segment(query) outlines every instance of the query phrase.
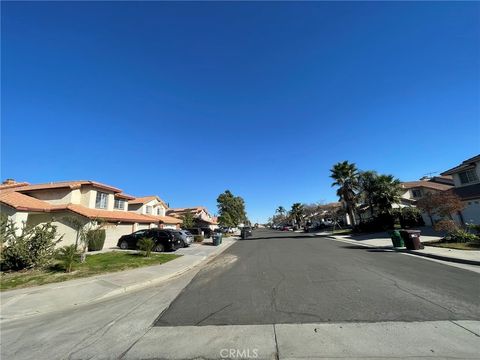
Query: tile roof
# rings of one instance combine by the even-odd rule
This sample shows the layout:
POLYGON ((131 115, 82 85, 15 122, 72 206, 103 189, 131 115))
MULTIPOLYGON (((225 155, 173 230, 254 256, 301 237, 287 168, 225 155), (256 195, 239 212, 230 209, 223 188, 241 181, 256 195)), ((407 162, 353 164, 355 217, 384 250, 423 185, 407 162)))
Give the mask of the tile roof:
POLYGON ((12 183, 8 183, 0 184, 0 190, 4 190, 9 189, 20 187, 30 185, 28 182, 14 182, 12 183))
POLYGON ((167 207, 166 203, 161 199, 158 196, 152 195, 151 196, 137 197, 129 201, 128 203, 133 205, 134 204, 144 204, 149 202, 153 200, 156 200, 166 207, 167 207))
POLYGON ((122 198, 127 200, 131 200, 135 199, 135 197, 124 193, 117 193, 116 192, 115 197, 122 198))
POLYGON ((25 192, 36 190, 40 190, 60 188, 64 188, 77 189, 84 185, 90 185, 94 187, 112 191, 116 193, 121 193, 121 190, 115 187, 109 185, 103 184, 99 182, 87 180, 77 180, 73 181, 67 181, 53 182, 40 184, 21 186, 23 187, 16 188, 16 191, 25 192))
POLYGON ((23 211, 35 211, 48 212, 57 209, 58 207, 44 201, 22 194, 15 191, 0 191, 0 202, 18 210, 23 211))
POLYGON ((167 224, 180 224, 184 222, 182 220, 175 217, 168 216, 152 215, 145 215, 147 216, 154 219, 156 221, 167 224))
POLYGON ((85 207, 81 205, 73 204, 66 205, 66 209, 91 219, 95 218, 99 218, 103 219, 107 221, 116 221, 144 223, 152 223, 152 217, 128 211, 114 211, 98 209, 93 209, 85 207))
POLYGON ((429 181, 412 181, 410 182, 402 182, 401 184, 402 188, 407 189, 422 187, 435 190, 443 191, 451 189, 454 186, 445 184, 429 181))
POLYGON ((473 168, 475 165, 475 163, 480 161, 480 154, 479 154, 462 162, 462 163, 448 170, 441 173, 441 175, 450 175, 466 169, 473 168))

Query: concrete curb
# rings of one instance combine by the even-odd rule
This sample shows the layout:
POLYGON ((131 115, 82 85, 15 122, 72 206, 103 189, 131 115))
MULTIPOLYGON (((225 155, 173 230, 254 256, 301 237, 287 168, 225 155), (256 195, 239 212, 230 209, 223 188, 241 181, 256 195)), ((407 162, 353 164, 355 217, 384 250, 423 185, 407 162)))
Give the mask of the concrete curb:
MULTIPOLYGON (((168 281, 185 273, 213 259, 222 253, 236 242, 232 241, 216 249, 211 253, 205 256, 194 255, 197 259, 191 263, 169 273, 147 280, 124 286, 111 283, 107 286, 117 286, 110 290, 87 299, 76 302, 65 303, 65 306, 53 306, 50 308, 38 309, 32 309, 16 314, 14 311, 10 316, 6 310, 7 316, 5 313, 3 307, 11 303, 15 303, 25 297, 35 296, 35 290, 42 287, 25 288, 33 292, 15 295, 6 301, 2 300, 2 316, 0 319, 0 323, 5 323, 10 321, 29 318, 37 315, 41 315, 65 310, 79 306, 86 305, 114 297, 119 295, 138 290, 162 283, 168 281)), ((108 276, 108 274, 100 276, 71 280, 73 282, 85 282, 102 280, 102 277, 108 276)), ((44 286, 57 286, 68 285, 68 282, 48 284, 44 286)), ((148 269, 149 267, 133 269, 135 270, 144 269, 148 269)), ((175 260, 165 264, 172 264, 175 260)), ((59 291, 54 288, 50 291, 59 291)), ((122 272, 116 272, 111 274, 117 274, 122 272)), ((237 240, 235 237, 231 240, 237 240)), ((4 295, 9 292, 3 292, 4 295)))
MULTIPOLYGON (((418 251, 420 250, 411 250, 395 248, 392 246, 378 246, 363 244, 359 242, 354 240, 340 239, 333 236, 319 236, 334 240, 348 243, 369 248, 384 249, 388 249, 397 252, 409 254, 445 261, 459 263, 463 264, 480 266, 480 261, 458 258, 451 257, 434 254, 418 251)), ((425 247, 429 245, 424 244, 425 247)))

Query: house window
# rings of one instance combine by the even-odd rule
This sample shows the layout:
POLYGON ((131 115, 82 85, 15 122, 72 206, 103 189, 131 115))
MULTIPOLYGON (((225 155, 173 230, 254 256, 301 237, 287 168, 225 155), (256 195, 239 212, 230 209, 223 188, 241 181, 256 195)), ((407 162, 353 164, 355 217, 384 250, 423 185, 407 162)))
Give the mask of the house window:
POLYGON ((114 201, 114 209, 123 210, 124 210, 125 206, 125 200, 121 199, 117 199, 117 197, 114 201))
POLYGON ((161 215, 161 209, 159 208, 157 208, 157 215, 161 215))
POLYGON ((421 189, 412 189, 412 196, 415 198, 421 197, 422 196, 422 192, 421 189))
POLYGON ((146 206, 146 214, 152 214, 152 206, 146 206))
POLYGON ((458 173, 458 175, 460 179, 461 184, 467 184, 469 183, 478 181, 478 177, 474 169, 469 169, 471 170, 468 170, 458 173))
POLYGON ((108 200, 108 195, 107 193, 99 192, 97 190, 96 199, 95 208, 105 209, 107 208, 108 200))

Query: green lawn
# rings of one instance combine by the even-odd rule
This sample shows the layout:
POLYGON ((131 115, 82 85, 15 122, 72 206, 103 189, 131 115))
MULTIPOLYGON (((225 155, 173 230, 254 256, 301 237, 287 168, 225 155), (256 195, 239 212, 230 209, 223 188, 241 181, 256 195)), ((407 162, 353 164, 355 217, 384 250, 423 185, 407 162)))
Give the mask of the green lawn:
POLYGON ((445 248, 449 248, 461 250, 480 250, 480 244, 476 243, 458 243, 438 242, 426 242, 428 243, 424 243, 424 245, 429 246, 440 247, 445 248))
POLYGON ((152 253, 151 257, 147 258, 139 254, 116 251, 93 255, 88 255, 84 264, 77 263, 71 273, 65 273, 60 263, 56 261, 48 268, 44 270, 29 270, 17 272, 1 272, 0 290, 4 290, 34 286, 80 278, 141 267, 161 264, 172 260, 182 255, 168 254, 158 254, 152 253))

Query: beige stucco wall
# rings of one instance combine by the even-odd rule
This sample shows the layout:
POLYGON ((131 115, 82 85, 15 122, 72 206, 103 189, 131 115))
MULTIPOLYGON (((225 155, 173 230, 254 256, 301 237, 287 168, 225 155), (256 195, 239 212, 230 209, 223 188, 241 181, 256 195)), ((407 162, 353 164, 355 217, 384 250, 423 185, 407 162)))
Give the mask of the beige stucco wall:
POLYGON ((31 196, 38 199, 42 200, 51 204, 67 204, 72 202, 71 195, 72 191, 70 189, 60 188, 62 189, 57 189, 37 190, 28 192, 27 195, 31 196))
POLYGON ((75 244, 77 233, 75 229, 69 224, 67 219, 73 217, 79 220, 84 223, 86 223, 86 219, 82 217, 74 215, 69 212, 64 212, 55 214, 47 213, 36 213, 38 214, 30 213, 28 216, 27 226, 36 226, 47 222, 52 220, 52 224, 57 227, 57 233, 59 237, 63 235, 62 241, 56 247, 61 247, 67 245, 75 244))
POLYGON ((158 200, 154 199, 144 204, 133 204, 128 206, 128 210, 131 211, 141 214, 147 214, 146 210, 147 206, 151 206, 152 208, 152 215, 156 215, 165 216, 166 214, 166 209, 158 200), (157 214, 157 209, 160 209, 160 214, 157 214))
POLYGON ((110 223, 105 227, 106 233, 106 237, 105 241, 104 248, 111 248, 116 247, 118 241, 121 236, 133 233, 133 224, 118 224, 110 223))
POLYGON ((1 204, 0 205, 0 212, 3 214, 7 215, 7 217, 15 223, 16 231, 17 234, 20 234, 23 227, 27 222, 28 218, 28 214, 27 212, 23 212, 17 211, 14 209, 8 206, 1 204))
POLYGON ((113 192, 101 189, 97 189, 91 186, 82 186, 81 191, 81 204, 86 207, 90 208, 95 209, 96 195, 97 197, 97 191, 105 193, 108 195, 107 206, 106 210, 114 210, 114 194, 113 192))

